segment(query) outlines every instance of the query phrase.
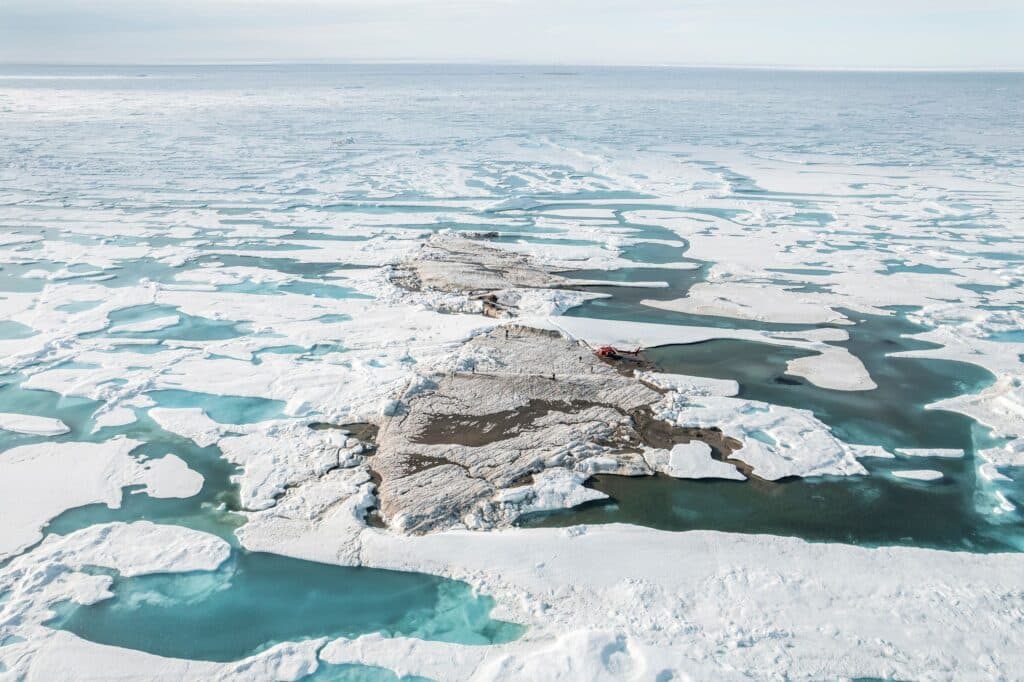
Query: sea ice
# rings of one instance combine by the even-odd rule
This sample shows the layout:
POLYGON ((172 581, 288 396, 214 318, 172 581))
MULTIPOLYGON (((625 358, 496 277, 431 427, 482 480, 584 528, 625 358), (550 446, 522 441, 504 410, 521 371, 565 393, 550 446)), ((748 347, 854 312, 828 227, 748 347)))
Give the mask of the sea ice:
MULTIPOLYGON (((237 533, 245 546, 326 561, 417 570, 463 578, 497 599, 499 612, 530 627, 522 641, 491 647, 381 637, 279 644, 246 661, 225 664, 168 659, 91 643, 42 626, 54 601, 107 599, 109 578, 79 570, 89 564, 132 573, 213 569, 230 551, 222 540, 177 527, 110 524, 47 539, 0 570, 0 675, 35 680, 87 677, 292 680, 311 674, 318 661, 363 662, 437 679, 572 678, 1011 678, 1023 668, 1021 556, 811 543, 785 537, 663 532, 626 526, 440 533, 412 539, 365 527, 363 517, 375 501, 371 456, 308 423, 377 419, 384 403, 392 419, 432 388, 419 380, 433 369, 502 371, 490 357, 461 350, 468 339, 501 323, 478 315, 484 302, 450 292, 411 292, 389 281, 434 232, 495 232, 496 263, 526 259, 549 275, 552 268, 700 270, 687 298, 656 304, 751 321, 844 325, 784 332, 649 325, 561 316, 588 293, 506 286, 498 303, 591 344, 627 348, 734 338, 815 352, 788 365, 787 373, 833 391, 875 388, 861 360, 841 345, 858 314, 898 315, 933 328, 913 339, 938 346, 901 355, 971 362, 992 372, 996 383, 931 406, 963 413, 990 427, 997 441, 978 452, 980 476, 949 479, 999 518, 1000 533, 1018 522, 1006 474, 1024 463, 1021 319, 1020 200, 1010 170, 1020 166, 1010 128, 992 136, 988 112, 1005 112, 1013 89, 989 88, 983 97, 934 97, 914 104, 915 127, 875 115, 888 100, 868 98, 868 115, 846 106, 842 137, 829 126, 786 130, 784 96, 755 116, 725 98, 714 116, 701 118, 700 147, 670 133, 698 112, 688 91, 637 79, 639 99, 609 100, 596 72, 561 78, 551 107, 537 106, 544 88, 504 87, 502 117, 481 116, 473 98, 432 97, 430 80, 416 75, 416 126, 401 126, 380 114, 408 105, 405 88, 309 86, 259 87, 255 99, 236 89, 165 87, 158 78, 126 99, 121 76, 79 74, 89 88, 51 87, 35 72, 31 86, 5 81, 5 128, 19 156, 5 171, 1 316, 33 330, 31 337, 0 339, 1 369, 26 376, 22 386, 103 401, 94 418, 97 428, 131 425, 148 391, 167 389, 280 400, 293 418, 238 425, 217 423, 195 408, 154 408, 150 413, 165 429, 206 445, 219 442, 236 465, 248 522, 237 533), (154 304, 199 325, 178 339, 160 339, 170 318, 109 327, 116 311, 154 304), (291 124, 312 112, 335 111, 353 136, 330 124, 302 135, 252 134, 262 122, 291 124), (320 280, 373 297, 332 299, 294 292, 286 285, 320 280), (607 113, 606 121, 565 129, 582 106, 607 113), (949 125, 915 128, 937 114, 949 125), (949 102, 969 113, 950 123, 949 102), (667 263, 631 260, 649 252, 667 263), (629 118, 639 100, 646 115, 629 118)), ((69 506, 120 500, 123 485, 145 485, 150 495, 188 494, 203 483, 177 456, 135 461, 126 440, 103 443, 43 443, 0 453, 0 556, 34 543, 43 524, 69 506)), ((732 455, 763 477, 863 473, 856 458, 891 456, 880 447, 842 443, 808 412, 739 399, 736 382, 645 374, 642 381, 663 392, 665 415, 684 425, 707 424, 744 440, 732 455)), ((557 506, 593 493, 579 483, 585 474, 622 473, 623 461, 575 446, 581 462, 541 461, 532 486, 514 479, 500 495, 557 506)), ((726 467, 701 454, 677 464, 726 467)), ((472 93, 471 69, 459 81, 472 93)), ((504 77, 487 71, 487 88, 504 77)))
POLYGON ((896 453, 909 457, 929 457, 952 458, 962 458, 965 454, 962 449, 952 448, 896 448, 896 453))
POLYGON ((723 433, 741 441, 742 447, 730 456, 750 466, 756 476, 769 480, 776 480, 790 476, 863 475, 869 473, 856 459, 861 450, 838 439, 809 411, 731 397, 713 396, 692 396, 672 391, 655 411, 656 416, 681 426, 721 429, 723 433))
POLYGON ((134 323, 129 323, 113 326, 107 331, 112 334, 142 333, 159 331, 178 324, 180 321, 180 317, 176 315, 159 317, 134 323))
POLYGON ((693 479, 712 478, 740 480, 746 480, 745 476, 737 470, 734 465, 713 459, 711 448, 704 442, 694 441, 686 444, 677 444, 670 451, 649 449, 644 452, 644 458, 653 469, 672 477, 693 479))
POLYGON ((59 419, 22 414, 8 413, 0 413, 0 429, 28 435, 47 436, 56 436, 70 432, 70 428, 59 419))
POLYGON ((138 480, 145 486, 141 492, 155 498, 186 498, 194 496, 200 492, 204 480, 201 474, 189 468, 187 463, 175 454, 168 454, 161 458, 144 461, 142 465, 143 471, 138 474, 138 480))
POLYGON ((142 652, 88 642, 72 634, 47 628, 41 624, 51 615, 51 604, 68 599, 85 605, 109 598, 110 575, 82 572, 87 566, 114 569, 122 576, 214 570, 229 558, 230 547, 226 541, 208 534, 178 526, 138 522, 95 525, 64 536, 50 536, 37 547, 0 569, 0 592, 9 596, 0 609, 0 626, 15 636, 0 648, 0 669, 15 679, 42 681, 90 678, 205 680, 247 680, 254 679, 297 680, 310 674, 318 667, 316 653, 324 643, 323 639, 297 643, 281 643, 251 658, 231 663, 217 663, 165 658, 142 652))
POLYGON ((942 472, 934 470, 896 470, 891 472, 893 476, 900 478, 921 481, 935 481, 943 478, 942 472))
POLYGON ((94 432, 103 428, 124 426, 134 423, 137 419, 135 411, 129 407, 119 406, 99 413, 94 419, 94 432))
POLYGON ((607 495, 599 491, 585 487, 583 483, 589 476, 583 473, 560 468, 555 468, 542 471, 534 476, 530 485, 505 489, 498 492, 494 498, 495 503, 507 505, 512 508, 511 517, 536 512, 568 509, 590 501, 606 499, 607 495))
MULTIPOLYGON (((401 639, 392 648, 406 672, 458 678, 472 664, 478 679, 499 679, 520 669, 543 674, 535 654, 560 663, 546 670, 604 670, 603 675, 705 670, 709 677, 755 674, 812 677, 820 675, 825 658, 831 674, 841 677, 868 675, 885 678, 913 677, 923 670, 943 674, 991 676, 1024 664, 1019 647, 1006 640, 1024 637, 1014 625, 1023 601, 1015 581, 1023 560, 1017 554, 975 554, 892 547, 871 549, 831 543, 810 544, 794 538, 705 532, 674 533, 623 525, 560 529, 514 529, 487 532, 453 531, 404 538, 370 528, 360 536, 362 565, 433 572, 466 580, 498 600, 499 615, 532 625, 526 639, 473 654, 453 645, 423 650, 423 657, 403 657, 401 651, 420 651, 401 639), (596 648, 579 645, 594 638, 602 643, 596 648), (787 654, 779 658, 779 644, 784 641, 787 654), (446 676, 438 666, 452 666, 446 676)), ((388 645, 370 640, 332 644, 323 654, 330 661, 381 662, 388 645)))
POLYGON ((149 416, 164 430, 190 439, 200 447, 206 447, 217 443, 225 429, 222 425, 209 418, 201 408, 171 408, 153 407, 148 412, 149 416))
POLYGON ((242 472, 238 479, 242 508, 254 511, 269 509, 275 505, 275 500, 294 484, 319 477, 336 468, 352 466, 362 461, 363 445, 335 430, 314 430, 301 421, 284 421, 249 427, 231 427, 243 434, 224 437, 218 443, 226 459, 241 466, 242 472))
POLYGON ((0 514, 5 519, 0 528, 0 559, 17 553, 39 540, 46 522, 67 509, 93 503, 103 503, 112 508, 120 506, 123 486, 143 484, 161 496, 188 497, 198 491, 196 478, 178 458, 157 460, 152 464, 139 462, 128 454, 142 443, 120 437, 101 443, 72 442, 31 444, 13 448, 0 455, 0 514))
POLYGON ((355 466, 350 468, 334 469, 324 474, 289 487, 273 506, 264 510, 247 513, 247 523, 236 531, 240 543, 251 551, 265 551, 313 561, 350 565, 359 563, 357 536, 365 527, 364 517, 368 508, 376 505, 375 485, 366 466, 355 466), (350 538, 350 542, 337 542, 341 538, 350 538))
POLYGON ((523 317, 522 323, 541 328, 557 329, 571 338, 583 340, 596 347, 607 345, 624 349, 698 343, 715 339, 740 339, 815 351, 814 355, 792 361, 786 369, 789 373, 807 378, 811 383, 828 389, 851 391, 870 390, 876 387, 862 362, 845 348, 826 344, 822 338, 831 339, 831 333, 823 337, 819 329, 806 332, 760 332, 752 330, 658 324, 559 316, 551 316, 544 318, 523 317))
POLYGON ((647 300, 641 301, 642 305, 660 309, 693 314, 727 317, 765 322, 793 324, 818 324, 831 323, 850 324, 846 317, 818 301, 814 295, 793 293, 781 288, 766 286, 760 283, 718 282, 700 282, 690 288, 686 298, 668 301, 647 300))
POLYGON ((734 380, 728 380, 655 372, 638 372, 637 378, 660 388, 692 396, 710 396, 733 397, 739 394, 739 384, 734 380))

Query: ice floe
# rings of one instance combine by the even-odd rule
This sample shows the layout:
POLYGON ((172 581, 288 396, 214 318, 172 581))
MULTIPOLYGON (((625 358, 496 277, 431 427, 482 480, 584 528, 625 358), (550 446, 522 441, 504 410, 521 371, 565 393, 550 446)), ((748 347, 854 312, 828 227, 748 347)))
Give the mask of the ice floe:
POLYGON ((202 487, 204 479, 201 474, 189 468, 187 463, 176 455, 170 454, 156 459, 147 460, 142 464, 144 471, 139 474, 139 481, 145 485, 140 492, 155 498, 187 498, 198 494, 202 487))
POLYGON ((693 479, 712 478, 739 480, 746 480, 745 476, 737 470, 734 465, 713 459, 710 446, 700 440, 685 444, 676 444, 670 451, 649 449, 644 452, 644 458, 653 469, 676 478, 689 478, 693 479))
POLYGON ((0 458, 0 510, 4 519, 0 533, 0 558, 15 554, 42 538, 41 530, 49 520, 68 509, 94 503, 103 503, 112 508, 120 506, 124 486, 143 484, 151 495, 165 497, 188 497, 197 493, 202 480, 177 457, 141 462, 129 455, 141 442, 119 437, 103 443, 71 442, 23 445, 7 450, 0 458))
POLYGON ((652 384, 660 388, 692 396, 709 396, 732 397, 739 394, 739 384, 734 380, 727 380, 657 372, 644 371, 638 373, 637 377, 641 380, 652 384))
POLYGON ((478 679, 501 679, 507 674, 585 671, 600 677, 648 679, 662 671, 705 671, 709 676, 728 678, 759 670, 795 677, 819 675, 825 654, 832 674, 899 678, 927 671, 987 676, 1021 665, 1019 650, 1007 642, 1021 602, 1014 575, 1022 560, 1016 555, 977 555, 908 548, 868 549, 836 544, 810 544, 790 538, 705 532, 671 533, 621 525, 565 529, 509 530, 480 534, 457 530, 415 538, 402 538, 370 529, 360 536, 363 564, 435 572, 466 580, 498 598, 502 613, 533 623, 528 639, 479 652, 451 645, 414 645, 405 640, 382 642, 371 637, 333 643, 323 652, 328 661, 379 662, 393 644, 403 672, 459 678, 471 667, 478 679), (842 566, 842 570, 821 570, 825 566, 842 566), (893 620, 892 608, 904 616, 893 620))
POLYGON ((135 411, 129 407, 119 406, 100 413, 94 418, 94 430, 98 431, 101 428, 124 426, 134 423, 137 419, 135 411))
POLYGON ((115 325, 109 328, 109 333, 116 334, 141 333, 159 331, 180 323, 180 317, 176 315, 162 317, 154 318, 140 322, 115 325))
POLYGON ((242 467, 243 472, 239 479, 241 501, 244 509, 257 510, 270 508, 289 485, 323 475, 331 470, 359 461, 364 446, 336 430, 317 431, 300 422, 281 422, 241 435, 225 437, 218 444, 226 459, 242 467))
POLYGON ((745 463, 759 478, 775 480, 791 476, 864 475, 868 472, 857 460, 861 450, 838 439, 809 411, 736 398, 717 396, 691 396, 673 391, 655 411, 655 416, 681 426, 717 428, 744 444, 730 456, 745 463))
POLYGON ((358 542, 337 542, 342 538, 355 538, 365 526, 364 518, 368 508, 376 505, 375 485, 366 466, 331 470, 310 481, 288 488, 271 508, 247 514, 247 523, 236 532, 241 544, 252 551, 266 551, 308 560, 348 565, 358 563, 358 542))
POLYGON ((205 447, 216 444, 225 430, 223 426, 209 418, 201 408, 171 408, 153 407, 148 412, 149 416, 162 428, 167 431, 182 436, 191 440, 201 447, 205 447))
POLYGON ((962 458, 965 454, 962 449, 952 448, 896 448, 896 452, 901 455, 909 457, 929 457, 952 458, 962 458))
POLYGON ((942 472, 934 470, 926 470, 895 470, 891 472, 893 476, 899 478, 920 481, 935 481, 943 478, 942 472))
POLYGON ((0 647, 0 659, 5 675, 28 680, 52 680, 118 677, 128 679, 236 680, 255 679, 299 680, 317 669, 317 652, 325 640, 278 644, 251 658, 231 663, 217 663, 166 658, 142 652, 88 642, 72 634, 43 627, 43 622, 52 614, 51 605, 67 599, 85 605, 113 597, 109 590, 111 576, 81 570, 91 566, 116 570, 122 576, 214 570, 229 558, 230 546, 218 537, 177 526, 138 522, 95 525, 64 536, 51 536, 29 553, 19 556, 0 570, 0 591, 7 595, 0 607, 0 626, 15 637, 0 647))
POLYGON ((849 323, 846 317, 818 301, 814 295, 793 293, 781 288, 752 283, 720 282, 702 282, 691 287, 686 298, 669 301, 643 300, 642 304, 654 308, 700 315, 718 316, 778 323, 799 324, 849 323))
POLYGON ((531 485, 503 489, 494 496, 495 503, 514 506, 514 516, 537 512, 571 508, 590 501, 606 499, 607 495, 599 491, 584 487, 583 483, 589 476, 588 474, 559 468, 546 470, 534 475, 531 485))
MULTIPOLYGON (((694 441, 615 457, 580 440, 525 466, 483 497, 493 515, 466 514, 453 522, 475 528, 411 538, 366 527, 365 516, 377 503, 373 455, 341 426, 353 420, 396 420, 458 375, 507 370, 469 339, 503 323, 478 315, 490 304, 519 313, 523 322, 587 342, 629 348, 735 338, 813 352, 788 364, 787 373, 832 391, 876 388, 847 333, 859 313, 905 317, 933 328, 913 340, 937 346, 902 355, 970 362, 993 372, 996 382, 931 406, 965 413, 993 430, 978 454, 978 477, 951 475, 943 485, 907 485, 923 492, 961 486, 1005 528, 1019 522, 1008 480, 1024 462, 1019 224, 1022 217, 1015 146, 986 128, 987 98, 958 101, 973 113, 919 136, 865 105, 884 132, 848 108, 841 140, 808 125, 795 138, 775 121, 742 110, 742 136, 727 106, 701 122, 698 147, 672 121, 687 121, 691 98, 662 89, 655 96, 609 101, 604 88, 582 88, 544 108, 534 87, 503 89, 503 117, 481 116, 473 97, 417 97, 415 125, 393 125, 407 103, 406 89, 299 86, 245 90, 151 85, 126 98, 120 76, 74 76, 98 80, 86 90, 5 82, 6 127, 19 159, 4 170, 1 314, 28 331, 0 341, 0 367, 25 376, 20 388, 98 401, 93 426, 145 433, 152 425, 222 451, 236 465, 246 523, 237 533, 244 547, 331 562, 391 567, 461 577, 497 599, 502 613, 530 626, 524 640, 490 648, 380 636, 281 644, 245 661, 224 664, 170 659, 95 644, 41 626, 54 600, 108 598, 109 578, 78 570, 91 564, 130 574, 214 569, 229 552, 223 541, 178 527, 108 524, 45 540, 0 569, 2 627, 1 674, 20 678, 300 679, 322 662, 370 664, 438 679, 853 677, 999 679, 1022 669, 1020 557, 888 548, 869 549, 767 536, 663 532, 625 527, 489 531, 523 514, 598 499, 582 481, 597 473, 736 473, 740 464, 760 478, 864 473, 858 458, 894 456, 881 447, 844 443, 809 412, 741 399, 737 382, 638 373, 664 416, 682 428, 706 425, 743 442, 723 463, 694 441), (646 306, 645 320, 671 310, 715 316, 732 329, 575 318, 564 314, 593 293, 548 288, 552 269, 659 268, 702 276, 685 295, 646 306), (492 302, 451 291, 409 291, 391 280, 432 234, 493 233, 489 266, 518 262, 525 280, 477 272, 502 286, 492 302), (280 414, 245 424, 216 421, 213 408, 154 406, 149 393, 167 390, 281 401, 280 414), (272 133, 325 111, 340 122, 294 136, 272 133), (842 325, 782 332, 764 331, 770 324, 842 325), (583 105, 608 116, 577 117, 583 105), (628 117, 640 100, 645 116, 628 117)), ((119 502, 129 484, 152 496, 193 494, 203 481, 174 453, 157 460, 131 457, 132 441, 41 443, 0 453, 0 557, 36 543, 47 521, 73 505, 119 502)), ((6 415, 0 421, 38 436, 59 435, 56 416, 6 415)), ((918 118, 949 107, 940 97, 911 107, 918 118)), ((473 394, 468 407, 490 410, 489 396, 473 394)), ((615 425, 592 407, 593 425, 615 425)))
POLYGON ((70 432, 70 428, 60 419, 21 414, 7 413, 0 413, 0 430, 4 430, 28 435, 47 436, 56 436, 70 432))

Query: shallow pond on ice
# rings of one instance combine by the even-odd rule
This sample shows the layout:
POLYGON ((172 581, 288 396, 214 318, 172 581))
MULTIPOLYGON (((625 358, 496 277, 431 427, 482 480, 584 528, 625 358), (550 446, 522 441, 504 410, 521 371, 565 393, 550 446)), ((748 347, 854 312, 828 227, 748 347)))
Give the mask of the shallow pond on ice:
POLYGON ((259 652, 276 643, 322 637, 352 637, 374 632, 469 644, 488 644, 513 640, 522 632, 519 626, 490 619, 493 599, 475 595, 467 584, 423 574, 375 569, 341 567, 237 549, 227 563, 215 572, 155 575, 128 578, 114 577, 114 597, 89 606, 61 605, 50 624, 92 641, 137 649, 160 655, 216 661, 234 661, 259 652))
MULTIPOLYGON (((218 661, 236 660, 259 652, 276 643, 323 637, 351 637, 374 632, 470 644, 486 644, 515 640, 523 630, 522 626, 489 618, 494 602, 490 597, 475 594, 467 584, 426 574, 330 565, 238 548, 233 532, 245 519, 230 510, 238 508, 236 489, 229 479, 238 469, 224 460, 216 446, 200 448, 191 441, 164 431, 144 413, 137 422, 117 431, 146 442, 135 453, 153 458, 175 453, 205 478, 202 490, 192 498, 158 499, 127 490, 118 510, 99 503, 69 510, 50 522, 46 532, 64 534, 99 523, 141 520, 180 525, 220 536, 235 546, 228 562, 217 571, 153 575, 125 578, 115 575, 111 589, 115 597, 86 607, 63 602, 49 625, 72 632, 91 641, 141 650, 165 656, 218 661)), ((256 401, 238 402, 227 396, 220 407, 232 420, 257 421, 264 407, 256 401)), ((173 392, 178 400, 218 413, 216 396, 173 392)), ((361 669, 337 671, 363 680, 361 669)))

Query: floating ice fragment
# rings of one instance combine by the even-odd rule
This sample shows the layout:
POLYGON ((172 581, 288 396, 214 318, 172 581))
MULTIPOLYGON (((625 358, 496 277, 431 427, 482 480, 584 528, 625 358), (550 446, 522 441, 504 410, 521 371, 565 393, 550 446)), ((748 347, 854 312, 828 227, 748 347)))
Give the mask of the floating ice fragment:
POLYGON ((985 481, 1009 481, 1013 479, 999 472, 995 464, 989 462, 985 462, 978 467, 978 473, 985 481))
POLYGON ((522 514, 571 508, 592 500, 606 499, 607 495, 597 490, 586 488, 583 483, 589 475, 562 468, 554 468, 536 474, 531 485, 501 490, 496 496, 496 501, 516 508, 515 513, 522 514))
POLYGON ((654 372, 640 372, 637 377, 641 380, 663 389, 676 391, 691 396, 711 396, 732 397, 739 394, 739 384, 735 380, 727 379, 718 379, 685 375, 654 372))
POLYGON ((204 480, 201 474, 189 468, 186 462, 176 455, 170 454, 161 458, 145 462, 138 481, 146 485, 142 492, 154 498, 186 498, 194 496, 200 492, 204 480))
POLYGON ((921 481, 935 481, 943 478, 943 474, 939 471, 933 470, 898 470, 891 472, 893 476, 900 478, 921 481))
POLYGON ((207 447, 217 442, 221 434, 221 426, 210 418, 206 414, 201 408, 172 408, 154 407, 149 410, 149 416, 164 430, 190 439, 200 447, 207 447))
POLYGON ((674 478, 700 479, 707 478, 738 480, 746 480, 745 476, 737 470, 734 465, 713 459, 711 447, 702 441, 693 441, 685 444, 676 444, 670 451, 651 449, 644 452, 644 458, 652 468, 674 478))
POLYGON ((172 461, 162 463, 154 470, 140 463, 129 454, 141 442, 119 437, 103 443, 73 442, 60 443, 48 442, 16 447, 4 452, 0 460, 0 519, 0 560, 36 542, 45 523, 67 509, 95 503, 103 503, 112 508, 120 507, 123 487, 140 483, 153 486, 168 496, 191 496, 194 479, 181 486, 184 476, 180 465, 172 461), (160 476, 173 470, 175 480, 165 485, 160 476))
POLYGON ((59 419, 39 416, 11 413, 0 413, 0 429, 21 434, 43 436, 52 436, 61 435, 69 432, 70 428, 59 419))
POLYGON ((109 333, 117 334, 122 333, 142 333, 159 331, 173 326, 179 324, 180 320, 179 316, 174 315, 155 318, 134 323, 130 323, 114 326, 109 329, 109 333))
POLYGON ((876 445, 854 444, 848 444, 847 447, 854 455, 858 459, 871 457, 875 458, 890 459, 894 459, 896 456, 889 452, 882 447, 876 445))
POLYGON ((1002 492, 996 490, 995 495, 998 502, 996 509, 996 513, 1009 513, 1016 510, 1016 506, 1009 501, 1002 492))
POLYGON ((962 449, 950 448, 897 448, 896 452, 901 455, 911 457, 931 457, 954 458, 959 458, 963 457, 965 453, 962 449))
POLYGON ((95 424, 93 430, 95 432, 103 428, 123 426, 134 423, 137 419, 135 412, 130 407, 116 407, 95 417, 95 424))
POLYGON ((701 315, 708 315, 766 322, 797 324, 850 324, 845 317, 831 308, 826 303, 807 294, 795 293, 781 287, 759 282, 699 282, 690 288, 685 298, 665 301, 653 300, 642 300, 641 305, 664 310, 701 315))

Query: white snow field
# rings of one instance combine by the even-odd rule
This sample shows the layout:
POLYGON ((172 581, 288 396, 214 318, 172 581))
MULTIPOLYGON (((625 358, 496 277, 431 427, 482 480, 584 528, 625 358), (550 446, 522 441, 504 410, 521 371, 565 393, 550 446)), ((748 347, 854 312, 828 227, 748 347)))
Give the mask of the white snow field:
MULTIPOLYGON (((228 67, 83 67, 75 79, 61 67, 0 67, 0 144, 0 680, 298 680, 353 664, 368 680, 415 674, 436 680, 1018 679, 1024 676, 1024 236, 1024 130, 1018 123, 1024 80, 1019 74, 880 74, 581 68, 559 75, 535 67, 264 65, 228 67), (641 364, 631 376, 657 398, 650 411, 662 426, 718 432, 743 444, 727 458, 701 439, 628 449, 645 483, 676 491, 672 505, 615 498, 606 481, 626 471, 586 436, 539 456, 528 478, 503 482, 487 500, 509 512, 500 520, 467 514, 441 533, 402 534, 381 511, 371 425, 403 419, 413 398, 436 391, 439 377, 507 370, 470 340, 515 324, 548 331, 593 348, 684 348, 708 353, 686 373, 641 364), (269 640, 236 661, 166 656, 62 629, 54 614, 118 604, 157 609, 159 599, 118 592, 121 579, 157 575, 186 586, 162 598, 202 610, 208 595, 188 581, 245 552, 456 578, 496 604, 490 616, 525 626, 518 640, 492 643, 481 633, 447 641, 385 629, 269 640), (405 268, 437 234, 473 237, 515 263, 572 280, 553 288, 520 282, 486 303, 480 292, 401 279, 405 268), (491 303, 516 318, 482 315, 491 303)), ((395 595, 367 594, 367 604, 382 604, 395 595)), ((499 413, 504 430, 522 426, 499 413)))

